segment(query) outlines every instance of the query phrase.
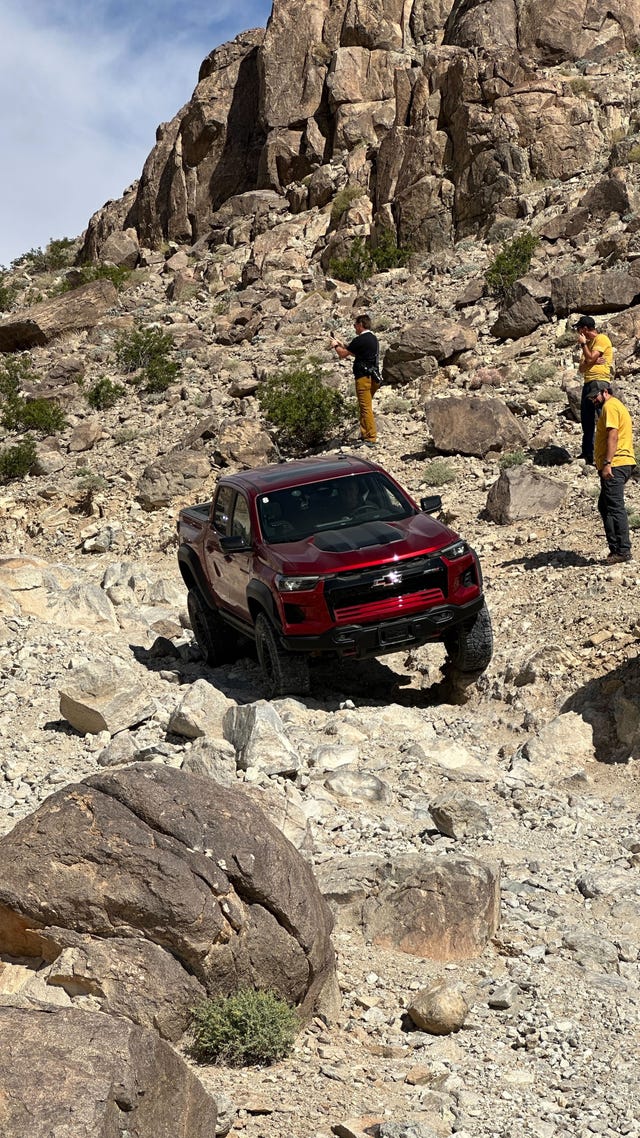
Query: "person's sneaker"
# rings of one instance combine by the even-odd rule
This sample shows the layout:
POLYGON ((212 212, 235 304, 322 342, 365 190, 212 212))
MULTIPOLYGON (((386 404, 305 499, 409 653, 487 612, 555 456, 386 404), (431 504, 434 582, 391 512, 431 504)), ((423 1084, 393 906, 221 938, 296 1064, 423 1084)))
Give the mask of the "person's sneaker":
POLYGON ((605 560, 605 564, 610 565, 625 563, 631 561, 632 557, 631 553, 610 553, 605 560))
POLYGON ((363 440, 363 445, 368 448, 375 448, 377 445, 377 443, 373 441, 367 440, 363 440))

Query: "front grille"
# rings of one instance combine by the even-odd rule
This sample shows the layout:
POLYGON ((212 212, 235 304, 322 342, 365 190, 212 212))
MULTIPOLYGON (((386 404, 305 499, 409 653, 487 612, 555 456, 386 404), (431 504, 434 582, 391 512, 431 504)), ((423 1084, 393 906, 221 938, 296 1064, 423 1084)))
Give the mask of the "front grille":
POLYGON ((325 583, 325 598, 333 619, 338 623, 359 623, 416 612, 443 602, 446 598, 447 576, 445 567, 439 557, 420 557, 401 562, 387 563, 378 567, 338 574, 325 583))

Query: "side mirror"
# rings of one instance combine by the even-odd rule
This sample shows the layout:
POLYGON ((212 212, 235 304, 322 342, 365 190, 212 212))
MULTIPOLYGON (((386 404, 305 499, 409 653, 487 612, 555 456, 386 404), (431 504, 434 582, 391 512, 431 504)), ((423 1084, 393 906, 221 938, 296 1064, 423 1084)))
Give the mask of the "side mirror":
POLYGON ((222 536, 219 540, 220 547, 223 552, 227 554, 238 552, 245 551, 251 548, 251 544, 247 542, 243 536, 222 536))
POLYGON ((423 512, 430 514, 432 514, 442 509, 442 500, 440 495, 432 495, 430 496, 421 498, 420 505, 423 512))

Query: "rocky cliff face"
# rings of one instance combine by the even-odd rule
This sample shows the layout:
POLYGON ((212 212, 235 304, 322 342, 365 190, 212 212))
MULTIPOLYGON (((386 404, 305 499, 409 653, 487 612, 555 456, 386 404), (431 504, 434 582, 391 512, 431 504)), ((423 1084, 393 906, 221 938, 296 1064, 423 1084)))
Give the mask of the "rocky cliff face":
POLYGON ((349 183, 361 186, 372 206, 363 220, 367 229, 393 229, 402 243, 427 251, 439 249, 464 236, 489 229, 500 218, 530 217, 547 202, 539 184, 601 167, 622 135, 635 128, 636 83, 633 51, 640 42, 640 1, 563 0, 551 6, 543 0, 520 4, 510 0, 461 0, 451 6, 447 0, 307 0, 304 21, 294 0, 275 0, 267 31, 252 30, 212 52, 203 63, 193 97, 159 133, 138 185, 119 202, 109 203, 91 219, 83 255, 97 259, 108 236, 119 229, 134 228, 142 244, 155 248, 167 239, 191 244, 209 237, 221 204, 251 189, 268 189, 286 196, 294 212, 304 212, 349 183))

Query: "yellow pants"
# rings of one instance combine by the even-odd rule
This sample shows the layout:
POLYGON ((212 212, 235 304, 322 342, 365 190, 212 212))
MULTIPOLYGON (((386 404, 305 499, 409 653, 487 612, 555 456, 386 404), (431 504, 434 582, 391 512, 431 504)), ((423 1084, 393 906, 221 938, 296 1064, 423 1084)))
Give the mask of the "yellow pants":
POLYGON ((361 436, 364 441, 376 443, 377 438, 377 431, 375 419, 373 414, 372 401, 374 395, 380 386, 371 376, 366 375, 355 378, 355 387, 359 410, 359 420, 361 436))

